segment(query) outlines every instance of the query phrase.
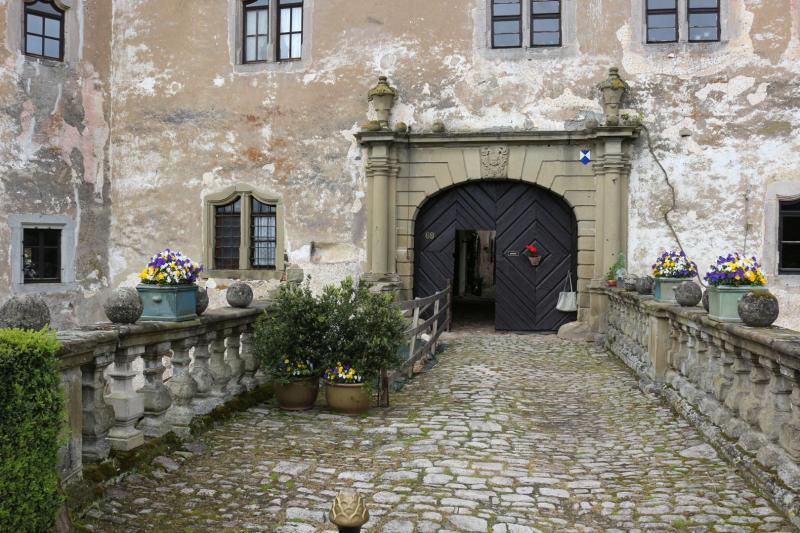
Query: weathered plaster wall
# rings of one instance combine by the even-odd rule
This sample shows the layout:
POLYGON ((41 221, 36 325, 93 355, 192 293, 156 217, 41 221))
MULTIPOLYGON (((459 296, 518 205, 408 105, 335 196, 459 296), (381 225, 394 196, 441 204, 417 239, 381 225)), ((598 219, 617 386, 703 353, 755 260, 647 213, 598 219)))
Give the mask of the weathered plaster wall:
MULTIPOLYGON (((797 0, 729 0, 723 44, 642 45, 641 0, 567 0, 574 37, 562 50, 495 51, 487 49, 485 0, 420 0, 361 2, 330 0, 313 2, 310 30, 313 38, 302 63, 243 70, 232 63, 228 0, 115 0, 113 18, 112 215, 109 222, 110 285, 132 284, 147 257, 164 246, 179 247, 192 256, 201 257, 202 195, 242 181, 283 197, 288 252, 292 261, 306 263, 319 284, 359 270, 366 255, 366 180, 353 134, 366 116, 365 94, 379 72, 387 74, 400 93, 394 116, 420 132, 440 118, 451 129, 575 129, 601 112, 594 87, 614 64, 634 88, 629 106, 640 110, 677 191, 678 207, 672 218, 687 251, 704 267, 719 253, 743 248, 763 256, 763 206, 768 182, 800 180, 795 164, 800 14, 797 0), (311 254, 311 249, 337 252, 311 254)), ((629 251, 632 272, 643 274, 659 248, 675 245, 658 214, 667 201, 665 181, 641 141, 632 150, 629 251)), ((33 149, 32 141, 19 144, 27 122, 25 87, 15 51, 6 50, 6 112, 2 162, 8 169, 33 149)), ((800 298, 781 284, 782 325, 800 327, 800 298)), ((38 162, 67 170, 69 187, 73 168, 57 156, 38 162)), ((5 171, 3 180, 21 190, 26 180, 18 169, 12 183, 5 171)), ((56 146, 87 146, 67 134, 56 146)), ((93 63, 94 70, 82 70, 82 80, 108 70, 93 63)), ((88 127, 82 116, 69 122, 80 132, 88 127)), ((81 171, 79 183, 95 192, 81 171)), ((50 105, 34 106, 43 117, 50 105)))
POLYGON ((0 260, 0 302, 14 292, 33 290, 44 293, 50 307, 54 326, 62 327, 99 318, 98 306, 91 303, 107 286, 109 206, 109 86, 110 72, 111 4, 100 0, 66 0, 66 60, 62 63, 28 58, 21 53, 22 25, 22 0, 0 0, 0 29, 4 38, 0 47, 0 217, 0 250, 7 250, 0 260), (13 215, 66 215, 75 227, 75 283, 68 286, 11 286, 11 250, 9 218, 13 215))

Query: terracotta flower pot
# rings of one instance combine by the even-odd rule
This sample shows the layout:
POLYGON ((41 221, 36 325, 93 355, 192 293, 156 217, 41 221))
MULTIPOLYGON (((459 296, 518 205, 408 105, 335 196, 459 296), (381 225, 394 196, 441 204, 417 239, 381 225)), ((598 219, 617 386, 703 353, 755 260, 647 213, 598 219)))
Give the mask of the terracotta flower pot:
POLYGON ((617 280, 615 279, 613 280, 607 280, 607 283, 608 287, 617 287, 617 280))
POLYGON ((370 404, 370 396, 365 384, 341 384, 325 381, 325 393, 328 406, 333 410, 340 413, 349 414, 360 414, 368 411, 370 404))
POLYGON ((539 266, 542 260, 542 256, 535 255, 537 256, 528 256, 529 261, 531 265, 535 267, 539 266))
POLYGON ((312 377, 302 378, 286 383, 280 383, 276 382, 274 385, 274 391, 277 402, 281 409, 293 411, 302 410, 307 410, 313 408, 317 398, 319 390, 319 379, 313 375, 312 377))

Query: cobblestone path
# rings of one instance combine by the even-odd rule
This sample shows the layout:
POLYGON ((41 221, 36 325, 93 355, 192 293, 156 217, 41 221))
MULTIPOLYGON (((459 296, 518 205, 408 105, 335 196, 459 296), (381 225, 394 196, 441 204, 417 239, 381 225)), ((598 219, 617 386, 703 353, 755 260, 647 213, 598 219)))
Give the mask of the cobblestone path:
POLYGON ((300 414, 283 413, 268 405, 250 410, 169 458, 159 459, 164 468, 127 477, 93 513, 88 527, 96 531, 271 531, 299 533, 334 530, 326 521, 326 512, 339 488, 354 486, 367 496, 372 517, 367 530, 388 532, 474 532, 519 533, 535 531, 789 531, 795 530, 703 442, 695 430, 652 397, 640 393, 632 376, 616 361, 584 345, 561 341, 553 336, 451 334, 438 365, 393 396, 393 408, 361 417, 335 416, 323 408, 300 414))

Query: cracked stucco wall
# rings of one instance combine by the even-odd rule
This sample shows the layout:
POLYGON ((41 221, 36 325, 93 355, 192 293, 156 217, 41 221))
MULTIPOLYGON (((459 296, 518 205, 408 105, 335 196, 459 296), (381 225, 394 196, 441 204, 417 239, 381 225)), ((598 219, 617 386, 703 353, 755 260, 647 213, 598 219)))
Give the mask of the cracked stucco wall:
POLYGON ((5 29, 0 54, 0 213, 0 249, 7 251, 0 261, 0 302, 11 294, 32 288, 12 286, 9 217, 13 215, 66 215, 75 228, 75 283, 68 286, 41 286, 33 289, 43 293, 49 305, 55 326, 64 327, 99 319, 102 315, 93 299, 106 290, 108 277, 109 171, 109 105, 111 7, 109 3, 86 0, 67 0, 65 59, 63 63, 26 58, 21 52, 22 26, 22 1, 4 0, 0 2, 0 28, 5 29))
MULTIPOLYGON (((38 147, 36 163, 21 166, 58 176, 48 165, 67 171, 70 196, 76 167, 85 200, 82 217, 112 205, 109 219, 96 216, 110 232, 107 247, 100 229, 91 244, 108 251, 110 286, 131 285, 147 257, 165 246, 177 247, 194 257, 202 257, 202 196, 241 181, 280 196, 284 200, 287 249, 291 260, 304 266, 318 285, 361 271, 366 254, 366 180, 353 134, 368 115, 365 95, 379 73, 387 74, 399 93, 393 120, 406 122, 416 131, 427 130, 440 118, 452 130, 510 129, 573 130, 601 113, 595 86, 615 64, 633 89, 628 107, 641 111, 655 146, 677 189, 678 204, 673 220, 687 251, 704 269, 718 254, 738 250, 765 256, 764 209, 768 185, 778 182, 800 185, 797 150, 800 13, 797 0, 729 0, 725 16, 724 43, 713 44, 642 45, 641 0, 566 0, 571 39, 560 50, 487 50, 485 0, 314 1, 308 30, 313 36, 301 62, 246 69, 232 63, 231 0, 114 0, 112 37, 94 29, 92 38, 112 38, 111 67, 99 59, 101 43, 74 76, 83 81, 95 73, 94 92, 107 124, 113 107, 109 157, 113 175, 105 174, 101 204, 82 167, 87 137, 65 131, 53 145, 61 150, 75 146, 72 166, 38 147), (107 79, 112 70, 110 106, 107 79), (312 257, 311 249, 327 251, 312 257)), ((668 196, 664 180, 641 140, 631 148, 629 259, 632 272, 643 275, 660 249, 676 245, 659 216, 668 196)), ((17 52, 4 49, 6 114, 0 161, 8 170, 39 144, 17 140, 30 129, 24 78, 17 52)), ((780 324, 800 329, 800 280, 772 277, 770 283, 784 306, 780 324)), ((46 131, 40 119, 53 107, 55 95, 34 103, 38 132, 46 131)), ((0 186, 26 182, 24 174, 5 171, 0 186)), ((69 120, 79 134, 90 127, 83 114, 69 120)), ((98 309, 97 299, 84 304, 98 309)))

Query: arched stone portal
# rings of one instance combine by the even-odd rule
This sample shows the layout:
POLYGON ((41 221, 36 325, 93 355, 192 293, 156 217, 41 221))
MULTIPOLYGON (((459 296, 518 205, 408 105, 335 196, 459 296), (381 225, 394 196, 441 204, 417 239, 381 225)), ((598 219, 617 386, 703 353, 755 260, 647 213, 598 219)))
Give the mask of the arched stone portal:
POLYGON ((556 331, 561 325, 576 320, 575 312, 561 312, 556 309, 559 294, 569 275, 575 284, 577 273, 577 225, 572 207, 560 197, 539 186, 515 180, 476 180, 453 186, 426 200, 419 210, 415 222, 414 247, 414 296, 421 297, 432 295, 452 283, 456 303, 456 323, 466 308, 481 311, 484 319, 493 319, 496 329, 509 331, 556 331), (526 245, 536 246, 536 266, 526 254, 526 245))

